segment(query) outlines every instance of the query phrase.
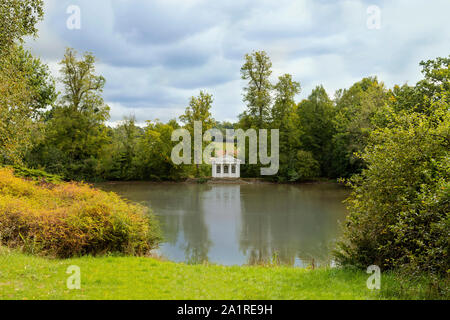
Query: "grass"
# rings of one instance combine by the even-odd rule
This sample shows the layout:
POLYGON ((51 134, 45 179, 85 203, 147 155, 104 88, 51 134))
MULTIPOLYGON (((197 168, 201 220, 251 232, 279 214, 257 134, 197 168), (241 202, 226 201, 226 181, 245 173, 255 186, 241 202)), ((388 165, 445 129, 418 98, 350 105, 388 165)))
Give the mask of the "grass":
MULTIPOLYGON (((259 266, 251 267, 204 265, 188 265, 177 263, 160 261, 152 258, 107 256, 103 257, 85 257, 63 260, 49 259, 23 254, 16 251, 0 247, 0 300, 9 299, 19 300, 50 299, 64 300, 69 299, 95 300, 102 299, 138 299, 153 300, 166 299, 170 300, 243 299, 249 300, 262 299, 294 299, 374 299, 397 298, 392 290, 371 291, 365 286, 368 275, 361 271, 341 269, 322 269, 310 270, 287 267, 267 267, 259 266), (70 275, 65 272, 70 265, 79 266, 81 271, 81 290, 67 290, 66 281, 70 275)), ((382 286, 393 289, 399 286, 395 275, 389 274, 382 277, 382 286)), ((420 294, 415 296, 402 298, 420 298, 420 294)))

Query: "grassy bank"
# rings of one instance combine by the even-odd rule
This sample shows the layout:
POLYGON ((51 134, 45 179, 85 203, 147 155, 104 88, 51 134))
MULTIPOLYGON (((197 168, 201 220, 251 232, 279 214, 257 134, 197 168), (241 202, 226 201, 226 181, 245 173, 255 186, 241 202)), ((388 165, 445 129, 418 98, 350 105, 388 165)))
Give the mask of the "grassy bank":
POLYGON ((360 271, 333 269, 308 270, 285 267, 233 267, 197 265, 193 266, 139 257, 87 257, 62 260, 52 260, 24 254, 4 248, 0 248, 0 299, 167 299, 372 299, 423 298, 427 288, 414 287, 418 290, 411 295, 399 296, 397 289, 401 285, 394 274, 382 275, 382 290, 377 292, 368 290, 366 286, 367 274, 360 271), (81 271, 81 290, 68 290, 65 283, 70 275, 65 272, 70 265, 78 265, 81 271))

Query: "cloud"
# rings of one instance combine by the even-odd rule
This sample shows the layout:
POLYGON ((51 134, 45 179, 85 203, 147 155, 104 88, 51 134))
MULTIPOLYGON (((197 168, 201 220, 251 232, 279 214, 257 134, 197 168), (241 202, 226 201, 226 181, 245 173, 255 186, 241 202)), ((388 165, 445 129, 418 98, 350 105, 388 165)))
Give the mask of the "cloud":
POLYGON ((273 61, 273 80, 283 73, 291 73, 304 89, 298 99, 305 98, 316 85, 323 84, 331 96, 336 89, 347 87, 366 76, 376 75, 389 86, 407 81, 412 84, 421 78, 419 61, 448 55, 450 51, 450 25, 447 21, 450 4, 449 0, 399 0, 395 1, 379 0, 281 0, 277 1, 263 0, 220 1, 198 0, 95 0, 46 0, 46 20, 40 24, 40 39, 27 42, 34 52, 48 62, 54 73, 67 45, 81 51, 92 51, 99 60, 98 71, 106 77, 105 99, 111 107, 111 122, 133 112, 141 123, 148 119, 159 118, 164 121, 179 116, 188 104, 189 98, 204 89, 215 96, 213 115, 220 120, 235 120, 245 107, 242 101, 242 88, 244 84, 240 78, 240 69, 244 54, 257 50, 266 50, 273 61), (73 4, 79 5, 81 10, 81 30, 70 30, 66 27, 67 7, 73 4), (381 9, 381 30, 367 29, 367 7, 375 4, 381 9))

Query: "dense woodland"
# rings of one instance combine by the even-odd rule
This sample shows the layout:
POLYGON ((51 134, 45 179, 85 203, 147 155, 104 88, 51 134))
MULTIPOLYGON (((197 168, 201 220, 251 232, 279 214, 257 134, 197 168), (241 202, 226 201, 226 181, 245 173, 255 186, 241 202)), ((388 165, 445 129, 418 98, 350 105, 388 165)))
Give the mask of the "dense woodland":
MULTIPOLYGON (((241 70, 242 78, 248 80, 248 86, 243 88, 246 110, 240 115, 237 123, 220 122, 214 119, 210 111, 214 100, 212 95, 202 91, 195 97, 191 98, 184 114, 165 123, 158 120, 148 120, 144 128, 136 126, 136 119, 132 116, 126 118, 115 127, 109 127, 105 123, 109 118, 109 108, 102 99, 102 91, 106 80, 95 72, 95 57, 87 52, 80 58, 74 49, 68 49, 61 62, 61 76, 57 79, 52 78, 46 65, 19 46, 15 46, 9 54, 14 56, 4 57, 10 68, 18 68, 23 81, 13 89, 23 90, 29 100, 21 99, 22 108, 10 111, 7 119, 20 118, 20 122, 10 120, 3 136, 1 159, 2 163, 23 165, 60 175, 69 180, 178 180, 191 176, 210 175, 210 169, 205 164, 199 172, 195 166, 176 166, 170 159, 171 152, 176 143, 171 141, 172 131, 183 127, 193 132, 193 121, 202 121, 204 130, 218 127, 225 134, 226 128, 243 129, 267 129, 280 128, 280 170, 274 179, 281 182, 297 182, 322 177, 333 179, 350 177, 365 168, 367 163, 362 155, 371 141, 371 136, 378 130, 390 128, 400 121, 399 117, 413 114, 430 116, 446 102, 450 58, 439 58, 421 63, 425 79, 413 86, 405 84, 388 89, 375 77, 364 78, 347 89, 338 90, 332 99, 321 85, 317 86, 307 98, 297 103, 294 98, 301 91, 301 85, 289 74, 281 75, 276 83, 270 83, 271 69, 270 59, 265 52, 256 52, 246 55, 244 64, 241 70), (64 90, 61 94, 55 90, 56 80, 63 84, 64 90)), ((241 173, 246 177, 258 177, 260 171, 257 165, 245 165, 241 173)), ((10 92, 12 98, 20 97, 10 92)))
MULTIPOLYGON (((221 122, 210 113, 215 97, 204 91, 188 100, 185 114, 166 123, 149 118, 145 127, 139 127, 132 116, 125 119, 116 127, 107 127, 110 110, 101 96, 107 80, 96 72, 96 59, 92 53, 79 54, 70 47, 61 59, 59 77, 54 79, 45 64, 23 47, 23 36, 37 35, 36 24, 43 16, 42 1, 1 1, 0 15, 0 164, 38 169, 59 175, 68 180, 179 180, 187 177, 211 175, 208 165, 197 166, 174 165, 169 157, 176 142, 171 141, 171 131, 182 127, 192 130, 194 121, 202 121, 204 130, 215 127, 224 130, 228 128, 280 128, 280 171, 273 179, 279 182, 298 182, 317 178, 344 179, 355 188, 348 202, 350 210, 345 239, 341 243, 337 255, 342 263, 364 267, 375 263, 387 268, 407 266, 445 276, 449 269, 450 191, 449 174, 450 120, 449 116, 450 74, 450 56, 421 62, 423 79, 415 84, 400 84, 388 89, 376 76, 361 79, 349 88, 339 90, 331 96, 320 84, 303 101, 295 101, 302 88, 291 74, 280 75, 276 81, 272 81, 272 61, 264 51, 248 53, 243 60, 240 76, 248 83, 243 89, 245 108, 237 123, 221 122), (56 92, 56 82, 63 86, 62 92, 56 92)), ((242 176, 255 178, 260 173, 257 165, 243 165, 242 176)), ((293 70, 295 77, 301 79, 301 70, 293 70)))
MULTIPOLYGON (((14 45, 3 58, 2 78, 15 84, 2 99, 20 99, 21 106, 1 115, 8 125, 2 128, 1 162, 5 164, 22 165, 60 175, 69 180, 178 180, 192 176, 210 176, 210 168, 203 164, 199 171, 196 166, 176 165, 169 159, 176 142, 170 141, 173 130, 183 127, 193 132, 193 121, 201 121, 204 129, 219 128, 225 134, 226 128, 243 129, 280 129, 280 169, 277 175, 270 178, 280 182, 292 182, 309 180, 320 177, 333 179, 350 177, 365 168, 367 163, 362 155, 375 132, 397 125, 400 117, 414 114, 431 116, 447 102, 449 69, 450 58, 439 58, 422 63, 424 79, 414 86, 405 84, 388 89, 375 77, 364 78, 347 89, 338 90, 332 99, 320 84, 305 99, 296 103, 295 98, 302 86, 289 74, 281 75, 275 84, 270 81, 272 64, 266 52, 255 52, 246 55, 241 74, 248 84, 243 90, 247 109, 240 115, 237 123, 220 122, 213 118, 210 110, 214 102, 213 96, 204 91, 187 101, 186 113, 165 123, 158 120, 148 120, 145 127, 137 126, 134 116, 127 117, 113 128, 104 124, 109 118, 109 108, 102 99, 102 91, 106 80, 95 72, 95 57, 89 52, 78 58, 75 49, 68 49, 61 61, 60 78, 53 79, 46 65, 19 45, 14 45), (58 80, 63 86, 63 92, 56 92, 55 84, 58 80), (9 75, 16 79, 9 79, 7 68, 11 68, 9 75)), ((258 165, 244 165, 242 172, 243 177, 258 177, 260 173, 258 165)))

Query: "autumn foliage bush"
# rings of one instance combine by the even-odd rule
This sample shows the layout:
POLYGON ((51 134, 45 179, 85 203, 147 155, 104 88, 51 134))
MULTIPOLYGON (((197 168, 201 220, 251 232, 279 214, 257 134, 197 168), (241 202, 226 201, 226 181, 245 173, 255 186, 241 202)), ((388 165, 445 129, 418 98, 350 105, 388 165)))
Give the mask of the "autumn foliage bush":
POLYGON ((114 193, 103 192, 85 184, 75 183, 50 183, 43 181, 26 180, 15 176, 12 169, 0 169, 0 244, 15 248, 20 248, 25 252, 65 258, 70 257, 90 254, 94 255, 113 252, 131 255, 145 255, 157 246, 160 239, 159 227, 155 217, 142 206, 131 204, 127 202, 114 193))

